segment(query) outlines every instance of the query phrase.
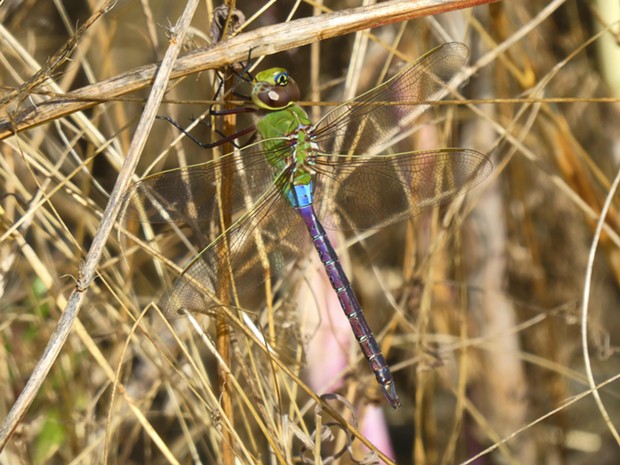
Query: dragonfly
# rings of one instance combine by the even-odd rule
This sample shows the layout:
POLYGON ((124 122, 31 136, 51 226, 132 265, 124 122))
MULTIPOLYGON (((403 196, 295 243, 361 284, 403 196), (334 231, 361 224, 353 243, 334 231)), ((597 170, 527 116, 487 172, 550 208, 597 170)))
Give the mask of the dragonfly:
POLYGON ((455 148, 400 152, 391 148, 394 142, 410 134, 416 120, 432 103, 449 93, 449 84, 466 62, 469 52, 464 44, 455 42, 440 45, 375 88, 337 106, 314 124, 299 103, 300 89, 294 80, 284 68, 271 68, 257 73, 253 81, 251 99, 259 114, 255 126, 259 140, 240 149, 200 164, 173 169, 148 176, 131 187, 127 195, 127 206, 145 222, 204 222, 206 229, 218 224, 225 207, 231 212, 231 224, 197 255, 177 278, 159 302, 167 316, 177 315, 181 311, 198 311, 219 306, 218 294, 224 286, 231 292, 243 292, 257 287, 271 277, 276 277, 291 263, 305 256, 313 244, 361 349, 387 401, 395 409, 401 406, 393 376, 326 231, 330 229, 352 231, 384 227, 412 216, 429 207, 444 204, 473 187, 488 175, 493 167, 487 156, 474 150, 455 148), (221 194, 224 185, 230 192, 225 204, 221 194))

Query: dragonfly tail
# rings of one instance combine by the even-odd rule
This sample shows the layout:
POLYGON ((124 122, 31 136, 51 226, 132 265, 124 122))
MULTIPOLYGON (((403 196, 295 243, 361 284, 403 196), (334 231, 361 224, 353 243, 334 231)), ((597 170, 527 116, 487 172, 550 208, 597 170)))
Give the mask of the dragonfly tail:
POLYGON ((382 390, 384 395, 390 404, 393 409, 396 409, 400 407, 401 403, 396 391, 394 382, 389 382, 384 384, 380 384, 382 390))

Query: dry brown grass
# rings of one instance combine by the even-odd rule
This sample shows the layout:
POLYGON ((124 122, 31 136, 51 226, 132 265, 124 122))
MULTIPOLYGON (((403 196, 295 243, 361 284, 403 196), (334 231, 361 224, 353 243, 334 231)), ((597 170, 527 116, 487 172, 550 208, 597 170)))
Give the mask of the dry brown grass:
MULTIPOLYGON (((249 21, 231 45, 205 49, 212 5, 206 0, 199 7, 183 46, 189 54, 172 71, 174 79, 158 111, 185 125, 209 106, 216 80, 208 69, 247 58, 248 42, 259 67, 285 66, 299 83, 307 110, 316 120, 330 103, 350 98, 378 83, 383 66, 413 60, 440 43, 459 40, 470 46, 469 83, 460 89, 463 98, 436 107, 436 125, 427 125, 405 145, 421 147, 462 146, 488 154, 496 167, 489 179, 449 208, 425 213, 384 231, 334 236, 357 293, 393 369, 403 406, 394 412, 386 404, 348 332, 339 332, 339 307, 329 303, 332 291, 315 262, 307 261, 268 286, 269 306, 259 297, 242 312, 219 312, 232 331, 228 356, 214 349, 215 318, 203 317, 195 327, 188 318, 167 322, 152 305, 176 276, 172 264, 182 267, 208 239, 184 244, 176 237, 118 222, 106 242, 92 282, 82 279, 81 314, 60 339, 56 327, 79 280, 124 160, 136 138, 135 131, 151 89, 145 85, 169 47, 169 23, 179 17, 185 2, 121 1, 90 24, 95 2, 26 2, 5 0, 0 9, 2 101, 0 131, 18 132, 1 140, 0 174, 0 419, 6 418, 52 337, 61 351, 0 457, 3 464, 119 463, 318 463, 334 458, 347 441, 352 447, 337 462, 347 464, 368 454, 362 442, 402 464, 616 464, 620 455, 617 351, 620 264, 617 207, 612 185, 618 165, 618 37, 610 27, 615 15, 587 2, 503 2, 400 23, 366 16, 356 23, 320 22, 329 8, 345 12, 361 5, 359 1, 312 3, 279 2, 247 1, 240 6, 249 21), (280 354, 271 355, 249 330, 248 319, 261 328, 280 354), (335 398, 323 397, 336 375, 345 375, 335 398), (86 89, 91 99, 68 102, 65 93, 86 89), (595 233, 607 196, 611 197, 600 237, 595 233), (367 32, 351 33, 362 24, 385 24, 367 32), (314 440, 326 424, 336 437, 314 440), (45 117, 29 129, 32 108, 45 117), (588 260, 592 244, 599 245, 589 274, 588 260), (264 26, 273 26, 272 35, 251 35, 264 26), (75 42, 68 42, 78 26, 87 25, 75 42), (217 367, 229 379, 223 390, 217 367), (343 353, 344 366, 329 367, 343 353), (307 18, 303 29, 289 19, 307 18)), ((159 119, 149 133, 134 179, 174 166, 204 162, 213 154, 197 147, 159 119)))

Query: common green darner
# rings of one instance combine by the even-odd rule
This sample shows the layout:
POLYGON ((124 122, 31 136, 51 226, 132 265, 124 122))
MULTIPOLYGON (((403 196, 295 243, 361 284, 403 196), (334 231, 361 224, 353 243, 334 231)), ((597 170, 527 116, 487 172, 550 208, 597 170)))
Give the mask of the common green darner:
POLYGON ((238 292, 258 285, 304 254, 308 243, 313 243, 361 348, 385 396, 394 409, 400 405, 390 370, 373 335, 347 277, 323 227, 352 230, 383 227, 408 217, 427 207, 445 203, 475 185, 491 171, 491 163, 484 155, 473 150, 449 148, 379 155, 388 151, 390 144, 411 128, 415 119, 428 108, 428 103, 414 104, 440 99, 447 91, 447 84, 468 58, 468 48, 461 43, 447 43, 436 48, 386 82, 354 99, 339 105, 314 124, 298 104, 299 88, 283 68, 272 68, 257 74, 253 84, 252 99, 260 114, 256 127, 261 142, 208 162, 152 175, 132 186, 127 197, 129 207, 148 222, 191 221, 204 220, 217 224, 223 207, 220 198, 221 186, 228 185, 233 193, 226 203, 233 216, 233 223, 195 258, 173 284, 160 303, 167 315, 177 315, 179 310, 200 311, 218 305, 217 296, 222 285, 238 292), (233 280, 223 280, 224 270, 229 270, 233 280))

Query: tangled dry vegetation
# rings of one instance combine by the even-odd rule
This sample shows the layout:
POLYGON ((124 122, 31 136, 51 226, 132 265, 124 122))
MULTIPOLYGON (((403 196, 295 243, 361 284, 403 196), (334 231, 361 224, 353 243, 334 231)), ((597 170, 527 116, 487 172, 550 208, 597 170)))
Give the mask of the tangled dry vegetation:
MULTIPOLYGON (((181 45, 181 56, 213 59, 199 73, 174 70, 158 112, 187 127, 209 110, 227 61, 288 68, 301 87, 303 106, 315 121, 335 103, 354 97, 443 42, 462 41, 471 51, 458 92, 430 109, 413 135, 398 143, 396 150, 466 147, 486 154, 495 165, 489 178, 448 206, 427 209, 406 221, 382 230, 334 232, 332 238, 394 374, 402 408, 389 409, 359 351, 326 278, 311 254, 244 296, 240 305, 206 310, 195 318, 166 319, 154 305, 177 274, 216 234, 117 220, 101 251, 94 280, 81 290, 80 313, 33 401, 0 454, 0 462, 15 464, 117 463, 122 464, 205 463, 371 463, 381 459, 402 464, 616 464, 620 456, 618 375, 620 244, 615 180, 620 160, 618 12, 603 9, 616 2, 550 1, 499 2, 406 21, 375 20, 375 7, 397 8, 398 1, 369 6, 365 31, 348 28, 346 14, 361 6, 361 1, 245 1, 229 29, 241 45, 210 56, 213 7, 209 1, 201 2, 181 45), (241 41, 264 26, 272 32, 249 44, 241 41), (335 9, 344 14, 328 24, 319 22, 335 9)), ((174 24, 186 2, 120 0, 108 10, 95 2, 6 0, 0 4, 1 111, 0 208, 0 420, 7 417, 50 341, 58 337, 57 327, 101 224, 151 89, 145 83, 180 31, 174 24)), ((230 144, 202 150, 168 122, 157 118, 148 134, 133 182, 155 172, 207 161, 233 148, 230 144)), ((212 124, 199 124, 191 133, 202 140, 219 140, 214 124, 226 135, 252 125, 250 114, 211 117, 212 124)), ((240 108, 239 95, 229 94, 228 108, 240 108)))

